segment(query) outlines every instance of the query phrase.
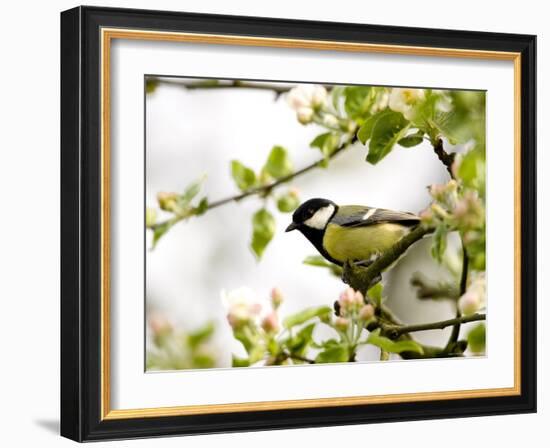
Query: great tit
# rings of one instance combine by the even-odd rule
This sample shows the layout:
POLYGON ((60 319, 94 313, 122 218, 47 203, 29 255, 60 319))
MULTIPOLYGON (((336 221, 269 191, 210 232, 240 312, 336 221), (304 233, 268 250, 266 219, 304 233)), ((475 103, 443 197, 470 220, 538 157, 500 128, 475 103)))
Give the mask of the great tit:
POLYGON ((420 223, 420 218, 412 213, 395 211, 369 207, 352 205, 340 206, 329 200, 320 198, 314 198, 303 203, 294 211, 291 224, 286 228, 286 232, 297 229, 311 242, 324 258, 331 262, 341 266, 348 261, 370 262, 390 248, 413 228, 420 223))

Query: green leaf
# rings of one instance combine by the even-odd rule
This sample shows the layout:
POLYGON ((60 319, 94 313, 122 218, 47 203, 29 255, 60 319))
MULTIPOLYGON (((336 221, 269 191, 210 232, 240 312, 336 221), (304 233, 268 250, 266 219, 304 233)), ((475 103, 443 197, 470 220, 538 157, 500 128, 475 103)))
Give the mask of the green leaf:
POLYGON ((368 296, 378 308, 382 305, 383 299, 382 292, 383 294, 383 286, 381 282, 378 282, 367 291, 368 296))
POLYGON ((256 185, 256 174, 251 168, 247 167, 237 160, 231 160, 231 173, 234 180, 238 188, 243 191, 247 190, 256 185))
POLYGON ((367 157, 367 161, 372 164, 376 164, 382 160, 393 148, 396 143, 404 136, 410 124, 401 113, 392 111, 385 111, 376 122, 373 127, 369 145, 369 152, 367 157))
POLYGON ((184 192, 180 197, 179 201, 184 202, 182 203, 188 204, 199 192, 201 188, 201 186, 204 180, 204 178, 202 178, 192 183, 188 186, 187 187, 184 192))
POLYGON ((375 125, 378 120, 384 118, 384 117, 395 113, 395 112, 386 109, 378 112, 371 116, 367 119, 365 121, 359 129, 357 133, 358 138, 364 145, 371 138, 373 129, 375 125))
POLYGON ((328 315, 332 312, 331 308, 327 306, 320 306, 318 307, 308 308, 297 313, 286 317, 283 321, 283 326, 287 329, 304 323, 311 319, 328 315))
POLYGON ((330 102, 335 111, 338 112, 340 111, 341 98, 342 98, 345 92, 345 87, 341 86, 335 86, 331 89, 330 94, 331 101, 330 102))
POLYGON ((303 264, 319 267, 331 267, 332 263, 329 262, 321 256, 317 255, 307 256, 303 261, 303 264))
POLYGON ((423 355, 423 349, 421 345, 416 342, 411 340, 395 341, 380 335, 380 329, 376 329, 376 330, 370 333, 367 339, 366 343, 374 345, 378 347, 387 352, 394 353, 401 353, 405 351, 410 351, 418 353, 423 355))
POLYGON ((215 328, 213 323, 210 322, 201 328, 189 334, 187 340, 188 344, 191 348, 195 348, 199 345, 205 342, 213 335, 215 328))
POLYGON ((340 144, 340 134, 333 132, 327 132, 319 135, 310 143, 310 147, 315 148, 319 148, 325 159, 326 162, 330 157, 338 148, 340 144))
POLYGON ((485 324, 481 323, 470 330, 467 337, 468 345, 469 349, 474 353, 482 353, 485 351, 486 339, 486 329, 485 324))
POLYGON ((446 250, 447 244, 447 236, 448 230, 445 224, 440 224, 436 229, 433 236, 431 252, 432 252, 432 257, 440 263, 442 262, 444 254, 446 250))
POLYGON ((280 196, 277 200, 277 206, 278 210, 284 213, 289 213, 294 211, 298 206, 300 202, 298 196, 293 193, 287 193, 280 196))
POLYGON ((274 146, 271 151, 265 164, 263 170, 273 177, 277 179, 290 175, 293 171, 293 167, 291 161, 285 148, 278 146, 274 146))
POLYGON ((326 268, 330 270, 332 274, 338 277, 342 277, 342 268, 335 264, 328 261, 321 256, 313 255, 315 256, 309 256, 304 259, 302 264, 318 267, 326 268))
POLYGON ((203 197, 199 202, 199 203, 195 209, 195 213, 198 217, 199 216, 205 213, 208 209, 209 204, 208 201, 207 197, 203 197))
POLYGON ((255 213, 252 218, 253 231, 252 238, 251 247, 258 260, 262 257, 266 247, 274 236, 276 226, 275 224, 275 220, 271 213, 264 208, 262 208, 255 213))
POLYGON ((286 341, 286 345, 291 353, 292 354, 300 355, 304 355, 308 347, 313 341, 312 336, 316 323, 312 323, 302 328, 295 336, 291 338, 286 341))
POLYGON ((347 347, 342 345, 337 345, 326 349, 318 354, 315 359, 316 363, 332 363, 345 362, 349 361, 349 352, 347 347))
POLYGON ((485 196, 485 179, 486 165, 484 152, 478 149, 473 149, 464 155, 461 160, 458 171, 458 176, 466 187, 472 188, 477 190, 482 198, 485 196))
POLYGON ((375 98, 375 88, 366 86, 348 86, 345 90, 345 108, 346 112, 350 118, 360 118, 369 113, 369 111, 375 98))
POLYGON ((410 148, 418 145, 423 142, 423 138, 424 134, 422 131, 418 131, 417 133, 403 137, 398 142, 399 145, 406 148, 410 148))
POLYGON ((167 221, 163 223, 155 225, 153 229, 153 240, 152 244, 154 248, 162 236, 173 226, 173 222, 171 221, 167 221))
POLYGON ((248 367, 250 366, 250 362, 248 358, 240 358, 234 355, 232 357, 232 367, 248 367))

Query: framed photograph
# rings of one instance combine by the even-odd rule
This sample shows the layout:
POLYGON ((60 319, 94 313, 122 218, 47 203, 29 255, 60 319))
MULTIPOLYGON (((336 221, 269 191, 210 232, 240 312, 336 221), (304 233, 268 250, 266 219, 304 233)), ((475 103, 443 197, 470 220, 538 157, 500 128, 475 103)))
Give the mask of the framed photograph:
POLYGON ((62 223, 61 434, 79 441, 536 412, 536 323, 535 36, 88 7, 79 7, 61 13, 61 182, 62 223))

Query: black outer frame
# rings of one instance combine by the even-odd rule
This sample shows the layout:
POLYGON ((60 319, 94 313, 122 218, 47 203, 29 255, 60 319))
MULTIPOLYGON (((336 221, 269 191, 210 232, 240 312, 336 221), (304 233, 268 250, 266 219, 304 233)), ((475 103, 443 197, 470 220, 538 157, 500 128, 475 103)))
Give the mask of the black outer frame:
POLYGON ((536 97, 536 36, 524 35, 293 20, 92 7, 78 7, 61 13, 61 435, 79 441, 290 428, 442 418, 536 412, 536 97), (100 27, 110 27, 232 35, 322 40, 516 52, 521 52, 521 298, 521 395, 515 396, 316 408, 114 420, 100 420, 100 327, 101 292, 100 275, 100 186, 100 27))

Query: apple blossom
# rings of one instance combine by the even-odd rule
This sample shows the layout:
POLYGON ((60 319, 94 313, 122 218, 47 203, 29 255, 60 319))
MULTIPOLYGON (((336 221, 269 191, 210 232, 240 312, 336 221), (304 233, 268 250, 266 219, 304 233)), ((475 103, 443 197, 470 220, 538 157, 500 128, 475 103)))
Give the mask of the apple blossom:
POLYGON ((425 97, 424 89, 396 88, 392 88, 389 98, 389 106, 393 111, 400 112, 409 120, 413 118, 413 111, 415 103, 424 99, 425 97))
POLYGON ((484 306, 486 293, 486 282, 484 273, 479 273, 474 279, 464 294, 459 298, 458 305, 461 314, 466 315, 472 315, 484 306))

